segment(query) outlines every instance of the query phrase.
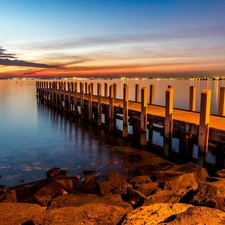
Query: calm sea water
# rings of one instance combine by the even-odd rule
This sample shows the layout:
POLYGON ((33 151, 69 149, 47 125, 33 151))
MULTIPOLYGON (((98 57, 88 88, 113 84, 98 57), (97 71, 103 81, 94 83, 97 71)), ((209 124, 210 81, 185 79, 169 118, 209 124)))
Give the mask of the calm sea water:
MULTIPOLYGON (((60 112, 37 102, 36 97, 35 81, 11 80, 0 81, 0 180, 0 184, 11 186, 19 185, 21 180, 28 182, 44 178, 47 170, 53 167, 59 167, 67 170, 69 175, 79 175, 82 179, 83 175, 83 170, 94 170, 101 174, 111 171, 117 171, 126 174, 129 166, 124 164, 122 156, 113 150, 124 147, 134 148, 129 143, 118 137, 114 137, 107 135, 104 130, 96 128, 76 118, 70 117, 65 113, 60 112)), ((189 86, 193 85, 197 87, 197 110, 199 107, 201 90, 207 88, 212 90, 212 113, 217 113, 218 103, 219 87, 224 85, 224 81, 158 81, 154 80, 150 81, 126 81, 114 80, 107 81, 109 85, 116 82, 118 86, 118 97, 122 99, 122 90, 124 82, 129 85, 129 99, 133 101, 135 83, 139 83, 141 87, 145 86, 147 87, 151 84, 155 84, 155 104, 164 105, 165 99, 165 91, 169 83, 173 86, 175 91, 175 107, 179 108, 188 109, 189 86)), ((95 85, 98 81, 84 81, 94 83, 94 93, 98 92, 95 85)), ((102 84, 106 81, 101 81, 102 84)))

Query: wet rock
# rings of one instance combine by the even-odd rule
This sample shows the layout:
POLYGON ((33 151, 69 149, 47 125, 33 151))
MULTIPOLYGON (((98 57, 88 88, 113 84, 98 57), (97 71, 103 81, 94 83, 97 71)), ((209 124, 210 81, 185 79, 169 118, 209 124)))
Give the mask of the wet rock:
POLYGON ((171 200, 174 196, 174 195, 173 191, 165 190, 157 190, 154 194, 147 196, 144 201, 143 205, 146 206, 157 203, 167 203, 171 201, 171 200))
POLYGON ((76 221, 76 224, 117 224, 127 213, 131 212, 132 208, 130 204, 123 202, 120 195, 109 195, 101 197, 94 195, 78 194, 80 195, 71 194, 66 195, 62 195, 58 196, 51 201, 50 205, 47 209, 48 216, 46 217, 46 221, 50 221, 49 225, 50 224, 74 224, 74 221, 76 221))
POLYGON ((133 188, 128 187, 127 190, 128 199, 131 205, 135 208, 142 205, 143 204, 146 197, 144 194, 138 191, 133 189, 133 188))
POLYGON ((2 202, 0 205, 0 213, 1 211, 0 224, 3 225, 16 225, 25 223, 28 221, 33 221, 34 224, 43 224, 43 219, 45 215, 45 210, 40 206, 35 204, 19 203, 14 203, 2 202))
POLYGON ((221 178, 225 178, 225 169, 221 169, 223 170, 218 170, 216 173, 217 176, 221 178))
POLYGON ((119 173, 117 172, 111 172, 106 174, 103 176, 107 178, 109 182, 112 181, 117 183, 126 182, 127 180, 128 179, 119 173))
POLYGON ((51 177, 56 176, 60 174, 60 168, 56 167, 53 168, 47 171, 46 175, 48 176, 46 177, 51 177))
POLYGON ((97 194, 103 196, 108 195, 112 195, 112 194, 111 190, 113 189, 112 184, 111 186, 109 182, 99 182, 101 183, 97 183, 97 194))
POLYGON ((190 207, 186 210, 181 213, 173 215, 166 219, 163 223, 165 225, 178 225, 182 224, 195 225, 213 225, 211 224, 221 225, 225 224, 225 212, 215 209, 205 207, 201 207, 199 206, 197 207, 190 207))
POLYGON ((122 183, 118 185, 112 189, 112 193, 115 194, 126 195, 127 193, 127 189, 128 187, 132 188, 132 185, 128 183, 122 182, 124 183, 122 183))
POLYGON ((151 183, 152 182, 149 176, 145 175, 139 175, 141 176, 136 176, 130 179, 129 178, 129 183, 130 183, 135 186, 136 185, 151 183))
POLYGON ((45 186, 41 188, 34 194, 34 195, 29 198, 27 202, 34 203, 41 205, 41 206, 46 207, 48 204, 53 198, 54 197, 59 194, 63 194, 64 189, 62 185, 61 185, 54 179, 49 179, 45 186))
POLYGON ((14 190, 9 189, 5 189, 1 191, 0 192, 0 202, 17 202, 17 200, 16 191, 14 190))
POLYGON ((49 201, 58 194, 60 194, 63 192, 64 188, 61 184, 51 177, 31 184, 19 186, 14 188, 17 194, 18 202, 26 202, 35 203, 40 205, 46 207, 49 201))
POLYGON ((196 175, 193 173, 188 173, 180 175, 179 176, 172 179, 166 181, 163 188, 165 190, 172 190, 174 192, 180 191, 182 189, 189 189, 196 190, 198 186, 197 179, 196 180, 196 175))
POLYGON ((63 188, 64 189, 68 191, 74 190, 77 186, 79 179, 78 177, 70 177, 63 175, 59 175, 54 177, 53 177, 63 188))
MULTIPOLYGON (((128 214, 126 218, 122 224, 125 225, 149 224, 152 225, 161 224, 165 224, 164 221, 173 215, 175 215, 185 211, 189 208, 194 206, 178 203, 174 204, 168 203, 162 203, 160 204, 154 204, 147 206, 142 206, 134 210, 128 214)), ((184 224, 189 224, 187 223, 181 223, 184 224)))
POLYGON ((142 193, 146 196, 148 196, 152 194, 153 194, 158 187, 159 183, 157 182, 153 182, 144 184, 137 185, 136 184, 133 188, 138 191, 142 193))
POLYGON ((225 200, 225 181, 218 181, 220 182, 206 183, 202 183, 201 185, 200 183, 198 188, 193 195, 193 196, 190 202, 192 204, 202 206, 206 206, 208 207, 220 209, 220 210, 225 211, 225 203, 224 198, 225 200))
POLYGON ((210 176, 209 175, 206 169, 192 162, 189 162, 185 164, 180 166, 177 170, 178 171, 186 173, 195 173, 200 180, 205 181, 206 181, 206 178, 210 176))
POLYGON ((96 177, 94 176, 87 176, 84 181, 80 188, 80 190, 82 193, 91 194, 96 194, 97 192, 97 188, 96 190, 97 186, 96 177))
POLYGON ((123 201, 120 195, 117 194, 113 195, 102 196, 100 197, 96 195, 90 194, 81 194, 80 193, 76 194, 60 195, 56 197, 50 202, 50 204, 47 209, 47 210, 51 210, 57 208, 65 207, 78 206, 93 204, 99 204, 97 203, 104 204, 113 205, 118 206, 122 208, 127 212, 132 210, 132 209, 131 205, 123 201))
POLYGON ((126 214, 127 213, 125 209, 121 207, 113 205, 97 203, 91 203, 87 205, 83 205, 76 207, 66 207, 58 209, 50 210, 49 210, 47 215, 44 220, 49 222, 44 224, 52 225, 59 224, 68 225, 75 224, 79 225, 84 224, 93 224, 99 225, 112 224, 118 224, 118 223, 126 214))
POLYGON ((155 179, 158 181, 165 181, 170 180, 183 174, 182 172, 176 171, 158 171, 156 174, 155 179))

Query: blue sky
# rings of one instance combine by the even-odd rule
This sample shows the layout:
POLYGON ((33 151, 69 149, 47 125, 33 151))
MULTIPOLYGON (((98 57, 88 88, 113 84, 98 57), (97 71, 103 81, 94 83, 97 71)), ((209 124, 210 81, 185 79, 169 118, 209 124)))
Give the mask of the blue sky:
POLYGON ((24 0, 0 0, 0 76, 53 76, 136 76, 184 76, 225 75, 225 0, 141 0, 137 1, 127 0, 49 0, 34 0, 30 1, 24 0))

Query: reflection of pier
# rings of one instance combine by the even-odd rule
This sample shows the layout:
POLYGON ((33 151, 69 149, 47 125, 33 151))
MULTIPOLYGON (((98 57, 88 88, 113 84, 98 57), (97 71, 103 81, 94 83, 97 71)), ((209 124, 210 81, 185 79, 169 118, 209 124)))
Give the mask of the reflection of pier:
POLYGON ((131 137, 139 141, 141 145, 156 145, 153 140, 154 138, 154 131, 158 131, 163 139, 163 144, 162 148, 165 155, 171 155, 175 142, 179 152, 184 151, 189 152, 193 150, 194 142, 198 143, 198 163, 203 166, 206 161, 208 150, 208 141, 212 145, 217 147, 217 158, 222 161, 216 163, 223 165, 224 156, 223 149, 225 142, 225 88, 221 88, 220 93, 220 100, 218 112, 218 116, 210 115, 211 90, 203 90, 201 94, 201 103, 200 112, 196 112, 196 90, 194 86, 190 87, 189 100, 189 110, 173 109, 174 91, 170 85, 165 92, 166 98, 165 106, 154 105, 154 86, 150 84, 149 93, 149 103, 147 103, 148 95, 146 86, 140 90, 138 83, 135 87, 135 101, 129 101, 128 96, 129 87, 124 84, 123 93, 123 99, 117 99, 117 88, 115 84, 111 85, 108 90, 108 83, 104 83, 104 95, 101 84, 97 84, 97 95, 93 95, 93 84, 80 83, 78 92, 77 82, 37 82, 37 96, 40 101, 47 102, 57 107, 61 108, 90 121, 105 127, 111 131, 116 131, 121 133, 123 137, 131 137), (180 140, 177 142, 176 136, 180 140))

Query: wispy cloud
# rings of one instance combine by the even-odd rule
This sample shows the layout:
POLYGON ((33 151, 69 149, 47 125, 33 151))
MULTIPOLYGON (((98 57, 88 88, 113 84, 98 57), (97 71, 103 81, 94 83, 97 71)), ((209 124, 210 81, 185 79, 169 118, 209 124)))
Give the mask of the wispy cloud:
POLYGON ((6 51, 7 50, 0 46, 0 65, 9 66, 17 66, 28 67, 45 68, 57 68, 60 66, 54 65, 50 65, 42 63, 38 63, 32 62, 16 59, 14 58, 18 58, 14 55, 16 54, 11 54, 5 53, 6 51))
POLYGON ((51 50, 59 50, 73 48, 80 48, 96 46, 101 46, 108 45, 106 46, 122 44, 124 45, 132 43, 148 43, 172 41, 176 41, 180 40, 200 38, 204 37, 219 36, 225 36, 225 26, 217 27, 207 27, 196 29, 183 30, 179 30, 161 33, 151 33, 129 34, 121 34, 109 36, 101 37, 100 36, 79 38, 68 39, 58 40, 53 40, 42 42, 35 42, 27 44, 24 47, 28 49, 51 50))

